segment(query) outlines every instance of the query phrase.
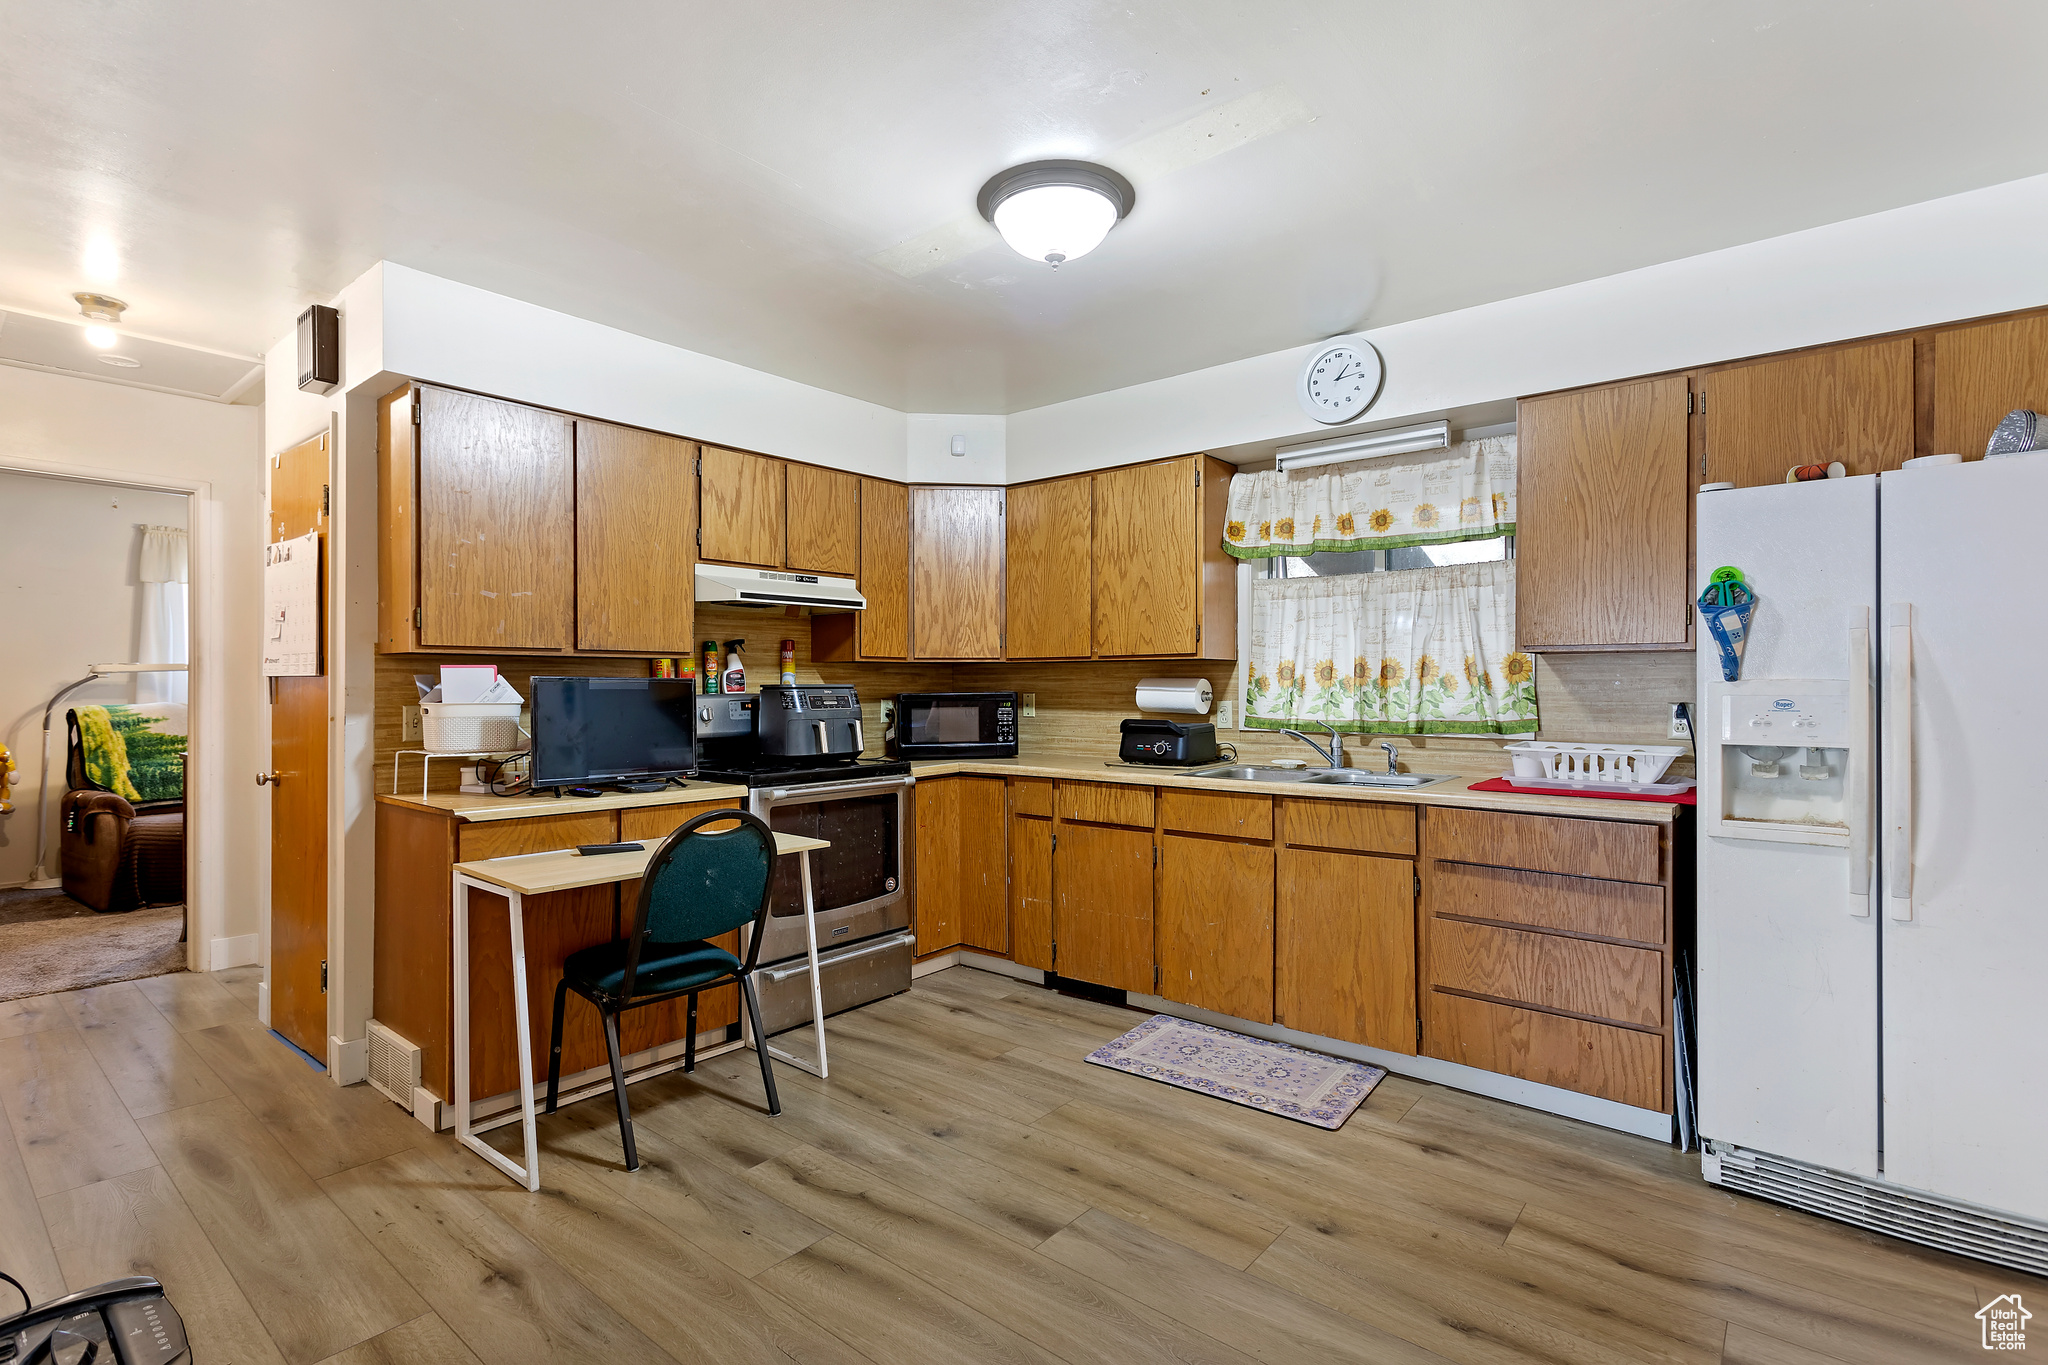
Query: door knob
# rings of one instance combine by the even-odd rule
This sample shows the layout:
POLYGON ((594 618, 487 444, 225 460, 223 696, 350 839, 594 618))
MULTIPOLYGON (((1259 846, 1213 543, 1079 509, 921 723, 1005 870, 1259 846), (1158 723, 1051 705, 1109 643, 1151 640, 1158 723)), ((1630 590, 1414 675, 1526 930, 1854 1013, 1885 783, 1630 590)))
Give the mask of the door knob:
POLYGON ((285 775, 277 772, 258 773, 255 779, 258 786, 268 785, 279 784, 285 775))

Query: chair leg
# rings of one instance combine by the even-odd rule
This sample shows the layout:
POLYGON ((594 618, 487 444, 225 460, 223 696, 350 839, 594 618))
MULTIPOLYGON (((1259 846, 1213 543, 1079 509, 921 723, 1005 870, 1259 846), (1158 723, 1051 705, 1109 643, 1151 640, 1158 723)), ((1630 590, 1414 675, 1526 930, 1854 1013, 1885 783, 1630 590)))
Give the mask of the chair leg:
POLYGON ((637 1170, 639 1165, 630 1114, 625 1077, 622 1063, 617 1013, 602 1011, 602 1018, 625 1157, 626 1170, 637 1170))
POLYGON ((754 1040, 760 1064, 770 1115, 780 1115, 781 1108, 773 1074, 768 1042, 763 1030, 760 1007, 751 974, 740 978, 744 1002, 752 1021, 754 1040))
POLYGON ((692 991, 687 998, 685 1073, 693 1072, 695 1068, 696 1038, 698 1027, 698 994, 692 991))
POLYGON ((545 1113, 556 1112, 558 1098, 566 996, 569 984, 566 978, 558 982, 554 1003, 551 1032, 551 1048, 545 1113))

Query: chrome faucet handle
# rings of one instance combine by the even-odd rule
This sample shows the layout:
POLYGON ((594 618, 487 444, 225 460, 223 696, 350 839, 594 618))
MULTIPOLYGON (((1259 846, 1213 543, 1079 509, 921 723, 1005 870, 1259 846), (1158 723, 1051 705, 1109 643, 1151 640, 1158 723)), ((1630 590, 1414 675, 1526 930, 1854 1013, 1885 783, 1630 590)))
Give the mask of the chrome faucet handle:
POLYGON ((1396 746, 1390 741, 1382 741, 1379 746, 1386 756, 1387 766, 1387 773, 1393 774, 1398 772, 1397 759, 1398 752, 1396 746))

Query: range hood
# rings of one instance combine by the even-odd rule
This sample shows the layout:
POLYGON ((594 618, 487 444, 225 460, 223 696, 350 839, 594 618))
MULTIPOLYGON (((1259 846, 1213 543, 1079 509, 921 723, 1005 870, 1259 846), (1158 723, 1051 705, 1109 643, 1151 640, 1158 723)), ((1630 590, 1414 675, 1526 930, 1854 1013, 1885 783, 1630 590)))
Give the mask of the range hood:
POLYGON ((773 570, 762 570, 710 564, 695 565, 695 601, 701 604, 754 607, 805 606, 826 610, 853 611, 865 609, 866 604, 853 579, 773 570))

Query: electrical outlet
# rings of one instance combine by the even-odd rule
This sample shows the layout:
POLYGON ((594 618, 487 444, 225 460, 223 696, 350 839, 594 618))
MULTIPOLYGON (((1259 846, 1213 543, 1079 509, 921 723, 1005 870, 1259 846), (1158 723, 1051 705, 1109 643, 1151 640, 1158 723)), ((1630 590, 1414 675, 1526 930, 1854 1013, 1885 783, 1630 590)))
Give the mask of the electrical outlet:
POLYGON ((422 729, 422 712, 418 705, 402 706, 401 737, 402 742, 416 742, 421 739, 422 729))
POLYGON ((1676 739, 1686 740, 1692 738, 1684 717, 1692 712, 1692 703, 1688 702, 1670 703, 1669 716, 1668 737, 1676 739))
POLYGON ((1233 703, 1228 699, 1216 702, 1216 714, 1215 723, 1218 728, 1228 728, 1232 727, 1233 711, 1233 703))
POLYGON ((1026 692, 1021 694, 1022 718, 1034 718, 1036 714, 1036 692, 1026 692))

